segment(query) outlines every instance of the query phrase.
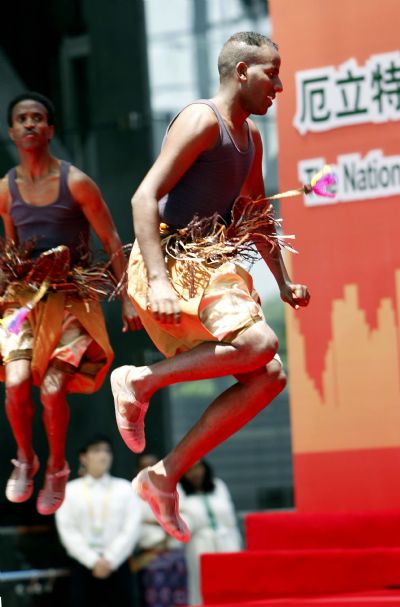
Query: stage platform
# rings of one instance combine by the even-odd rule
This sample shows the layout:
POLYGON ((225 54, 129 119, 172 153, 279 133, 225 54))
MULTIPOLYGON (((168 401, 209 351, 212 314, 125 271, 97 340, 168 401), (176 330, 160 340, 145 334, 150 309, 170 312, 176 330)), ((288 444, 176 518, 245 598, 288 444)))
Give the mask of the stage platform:
POLYGON ((309 607, 330 606, 378 607, 386 605, 400 605, 400 511, 305 514, 295 512, 275 513, 256 513, 248 515, 245 522, 246 550, 236 553, 222 553, 203 555, 201 563, 203 603, 211 607, 224 606, 237 607, 309 607))

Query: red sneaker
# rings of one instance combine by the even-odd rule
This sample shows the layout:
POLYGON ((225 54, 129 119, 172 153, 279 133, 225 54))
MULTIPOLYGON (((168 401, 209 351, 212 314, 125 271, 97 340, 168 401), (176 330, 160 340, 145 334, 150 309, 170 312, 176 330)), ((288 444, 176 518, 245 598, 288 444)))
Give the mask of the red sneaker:
POLYGON ((46 472, 45 477, 45 482, 43 487, 39 492, 36 506, 39 513, 43 515, 49 515, 55 513, 64 501, 65 493, 65 489, 70 473, 69 465, 65 463, 64 467, 60 470, 56 472, 46 472))
POLYGON ((143 403, 135 399, 135 394, 126 386, 126 378, 130 368, 126 365, 114 370, 111 375, 111 387, 114 399, 116 420, 119 431, 126 445, 135 453, 139 453, 143 451, 146 445, 144 426, 144 420, 149 406, 149 402, 143 403), (136 417, 133 422, 130 418, 130 416, 136 417))
POLYGON ((35 454, 32 462, 26 462, 15 459, 10 460, 14 466, 14 469, 7 483, 5 493, 8 500, 15 503, 19 503, 27 501, 31 497, 33 490, 33 479, 39 469, 39 460, 35 454))
POLYGON ((149 468, 145 468, 132 480, 132 487, 141 499, 148 502, 157 520, 166 533, 167 533, 180 542, 186 543, 190 540, 191 534, 189 527, 181 517, 179 513, 179 496, 177 490, 170 493, 165 492, 157 488, 150 479, 149 472, 149 468))

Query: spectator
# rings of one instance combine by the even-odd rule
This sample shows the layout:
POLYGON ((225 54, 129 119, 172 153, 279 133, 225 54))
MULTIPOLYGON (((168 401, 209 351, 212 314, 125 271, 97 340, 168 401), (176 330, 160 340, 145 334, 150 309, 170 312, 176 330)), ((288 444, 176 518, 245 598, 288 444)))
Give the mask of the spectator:
MULTIPOLYGON (((156 520, 151 508, 147 502, 141 500, 142 512, 142 523, 141 532, 135 553, 131 560, 131 567, 136 575, 140 607, 176 607, 180 605, 187 605, 187 587, 185 556, 181 544, 166 533, 156 520)), ((159 459, 155 454, 147 453, 139 456, 137 462, 137 474, 146 467, 154 465, 159 459)))
POLYGON ((205 553, 224 552, 233 552, 241 550, 241 538, 236 519, 234 507, 228 488, 222 480, 214 477, 212 469, 205 460, 201 460, 189 469, 181 479, 180 510, 185 517, 191 532, 191 539, 185 546, 186 560, 188 575, 188 584, 189 604, 198 605, 202 603, 200 569, 200 556, 205 553))
POLYGON ((81 477, 67 483, 65 500, 56 514, 56 525, 61 541, 72 560, 71 569, 71 606, 76 607, 132 607, 133 598, 132 587, 132 578, 128 560, 139 537, 141 524, 140 502, 133 492, 130 484, 127 480, 111 476, 109 472, 111 468, 113 457, 111 443, 107 437, 100 435, 89 440, 80 452, 81 477))

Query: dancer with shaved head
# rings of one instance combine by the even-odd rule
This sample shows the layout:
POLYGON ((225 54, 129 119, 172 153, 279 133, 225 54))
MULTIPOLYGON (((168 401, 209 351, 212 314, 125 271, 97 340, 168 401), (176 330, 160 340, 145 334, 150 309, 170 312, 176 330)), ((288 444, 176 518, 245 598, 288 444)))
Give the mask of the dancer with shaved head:
POLYGON ((180 541, 188 541, 191 533, 179 514, 176 486, 183 474, 207 453, 237 431, 267 405, 285 386, 285 376, 277 353, 278 339, 265 320, 249 274, 237 262, 241 253, 251 257, 250 240, 254 243, 277 281, 282 299, 295 308, 309 303, 308 288, 290 280, 282 258, 274 219, 267 201, 253 202, 265 197, 262 169, 262 143, 259 131, 249 116, 265 114, 283 89, 280 74, 281 60, 277 45, 267 37, 254 32, 241 32, 232 36, 223 46, 219 58, 220 87, 214 98, 198 100, 184 108, 169 125, 161 153, 133 196, 132 203, 136 241, 130 259, 128 291, 146 330, 166 359, 149 366, 123 366, 113 372, 111 380, 117 420, 122 437, 133 451, 140 452, 145 446, 144 420, 150 399, 157 390, 178 382, 233 375, 238 382, 210 404, 200 419, 174 449, 156 464, 140 472, 132 483, 138 494, 149 503, 163 528, 180 541))

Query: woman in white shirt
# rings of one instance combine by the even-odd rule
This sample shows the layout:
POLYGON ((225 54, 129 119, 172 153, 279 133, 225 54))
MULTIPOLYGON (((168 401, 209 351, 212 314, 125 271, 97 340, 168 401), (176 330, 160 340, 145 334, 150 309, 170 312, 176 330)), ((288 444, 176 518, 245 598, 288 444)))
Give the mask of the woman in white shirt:
POLYGON ((201 460, 188 470, 180 482, 180 511, 187 523, 192 533, 190 541, 185 546, 188 575, 189 604, 194 605, 202 604, 200 570, 200 555, 205 553, 224 552, 233 552, 241 550, 241 538, 236 519, 234 507, 228 488, 222 480, 214 477, 210 466, 206 461, 201 460))

